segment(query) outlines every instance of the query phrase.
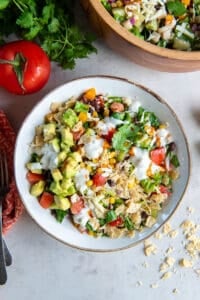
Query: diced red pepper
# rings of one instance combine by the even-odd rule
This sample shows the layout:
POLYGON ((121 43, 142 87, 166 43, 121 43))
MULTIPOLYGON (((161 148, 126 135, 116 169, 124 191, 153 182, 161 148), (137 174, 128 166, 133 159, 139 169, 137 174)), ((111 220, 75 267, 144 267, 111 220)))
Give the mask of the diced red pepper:
POLYGON ((110 226, 115 226, 115 227, 119 226, 123 224, 123 219, 119 216, 118 215, 117 219, 108 223, 110 226))

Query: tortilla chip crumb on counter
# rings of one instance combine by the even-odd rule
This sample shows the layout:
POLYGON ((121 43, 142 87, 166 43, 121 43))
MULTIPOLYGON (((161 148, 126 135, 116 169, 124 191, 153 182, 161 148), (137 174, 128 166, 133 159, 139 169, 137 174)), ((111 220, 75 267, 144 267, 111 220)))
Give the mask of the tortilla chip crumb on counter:
POLYGON ((172 227, 170 223, 168 222, 166 222, 163 226, 162 232, 164 232, 162 233, 166 235, 169 234, 170 231, 172 231, 172 227))
POLYGON ((159 240, 162 239, 163 235, 161 234, 163 233, 157 232, 154 234, 154 238, 159 239, 159 240))
POLYGON ((175 294, 181 293, 180 292, 176 287, 175 290, 174 288, 172 292, 175 294))
POLYGON ((172 247, 168 247, 170 248, 166 248, 168 249, 164 252, 167 254, 169 254, 173 252, 174 250, 174 248, 172 247))
POLYGON ((179 230, 173 230, 171 231, 170 231, 168 235, 169 235, 170 238, 176 238, 179 232, 177 231, 179 230))
POLYGON ((166 280, 164 279, 168 279, 172 276, 172 272, 170 271, 166 272, 161 276, 161 279, 166 280))
POLYGON ((179 261, 179 265, 182 267, 190 268, 193 267, 193 262, 194 261, 190 260, 184 258, 180 260, 179 261))
POLYGON ((145 241, 144 244, 144 254, 147 256, 154 255, 157 253, 157 249, 158 250, 156 245, 148 241, 145 241))
POLYGON ((159 287, 158 283, 154 283, 149 286, 154 289, 159 287))

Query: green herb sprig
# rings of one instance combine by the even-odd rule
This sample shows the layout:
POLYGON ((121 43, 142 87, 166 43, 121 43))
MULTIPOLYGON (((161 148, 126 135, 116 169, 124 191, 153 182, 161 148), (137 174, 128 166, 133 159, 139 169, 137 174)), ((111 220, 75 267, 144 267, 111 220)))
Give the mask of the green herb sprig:
POLYGON ((5 38, 12 34, 16 34, 16 36, 22 39, 35 41, 39 43, 51 60, 57 63, 64 69, 73 69, 76 63, 76 59, 88 57, 92 53, 97 53, 96 49, 92 44, 95 38, 93 34, 81 30, 81 26, 75 19, 75 7, 74 5, 75 1, 69 0, 0 0, 0 42, 1 44, 5 43, 5 38))

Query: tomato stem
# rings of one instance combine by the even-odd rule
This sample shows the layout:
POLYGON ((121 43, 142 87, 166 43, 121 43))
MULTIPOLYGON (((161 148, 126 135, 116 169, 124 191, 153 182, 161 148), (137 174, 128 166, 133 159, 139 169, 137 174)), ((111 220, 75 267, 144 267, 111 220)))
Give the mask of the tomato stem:
POLYGON ((24 73, 26 65, 26 61, 27 61, 25 57, 24 57, 22 53, 18 52, 17 54, 16 52, 15 58, 13 60, 1 59, 0 60, 0 64, 7 64, 12 65, 17 78, 19 84, 22 89, 25 90, 24 85, 23 87, 24 73))

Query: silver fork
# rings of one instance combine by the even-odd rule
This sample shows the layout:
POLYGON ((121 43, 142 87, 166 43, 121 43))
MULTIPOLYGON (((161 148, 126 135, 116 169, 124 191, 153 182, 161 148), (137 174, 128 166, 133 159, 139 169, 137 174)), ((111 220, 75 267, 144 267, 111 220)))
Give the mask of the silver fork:
POLYGON ((6 156, 5 152, 1 152, 0 155, 0 284, 4 284, 7 280, 7 276, 6 267, 12 263, 12 258, 5 242, 2 235, 2 203, 5 196, 9 189, 9 178, 7 162, 6 156))

